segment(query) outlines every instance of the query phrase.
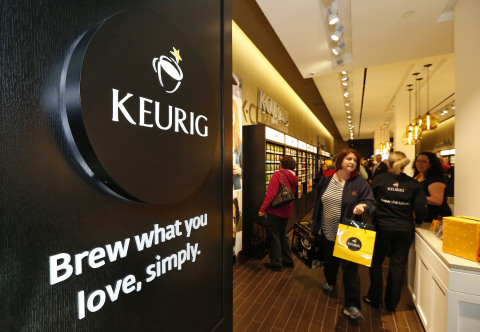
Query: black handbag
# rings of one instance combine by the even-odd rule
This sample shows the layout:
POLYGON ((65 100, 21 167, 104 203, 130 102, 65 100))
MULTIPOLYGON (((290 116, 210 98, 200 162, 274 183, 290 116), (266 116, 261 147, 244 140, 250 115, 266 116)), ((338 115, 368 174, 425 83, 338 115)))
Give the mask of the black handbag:
POLYGON ((282 174, 281 172, 282 180, 282 185, 279 190, 275 197, 271 202, 271 206, 275 208, 280 207, 289 203, 293 201, 295 198, 294 194, 292 192, 289 187, 285 185, 283 172, 282 174))

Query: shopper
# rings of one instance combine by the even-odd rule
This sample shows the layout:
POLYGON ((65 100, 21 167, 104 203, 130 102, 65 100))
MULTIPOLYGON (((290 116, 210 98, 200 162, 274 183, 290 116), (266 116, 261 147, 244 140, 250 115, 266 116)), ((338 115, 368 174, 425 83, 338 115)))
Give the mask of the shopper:
POLYGON ((351 218, 355 215, 370 214, 374 211, 374 200, 371 188, 367 181, 358 175, 360 155, 356 150, 348 148, 338 152, 335 163, 336 169, 325 172, 319 183, 317 191, 317 197, 314 208, 312 231, 315 235, 321 229, 325 237, 323 242, 325 257, 324 273, 326 280, 322 288, 327 292, 331 292, 335 288, 339 265, 342 265, 342 274, 345 298, 344 314, 353 319, 365 319, 359 309, 361 309, 360 281, 357 264, 352 262, 333 257, 334 244, 339 223, 344 218, 351 218))
POLYGON ((286 156, 280 159, 280 171, 274 172, 268 186, 266 196, 258 214, 260 216, 266 216, 270 235, 270 247, 269 254, 270 262, 265 264, 266 268, 277 271, 281 271, 283 267, 292 267, 294 266, 288 237, 286 231, 288 220, 292 214, 293 206, 292 201, 286 205, 275 208, 270 205, 275 197, 282 185, 282 174, 285 185, 289 187, 293 193, 297 192, 296 187, 298 184, 298 178, 293 171, 295 168, 295 159, 290 156, 286 156))
POLYGON ((318 183, 323 175, 328 169, 328 165, 324 163, 323 163, 320 168, 320 169, 317 173, 314 179, 314 184, 318 184, 318 183))
POLYGON ((390 250, 390 260, 385 292, 385 305, 388 310, 395 311, 401 295, 409 251, 415 235, 414 223, 421 224, 427 214, 426 197, 422 187, 417 181, 402 172, 410 161, 403 152, 396 151, 390 153, 387 163, 388 172, 380 175, 374 179, 372 187, 377 206, 373 218, 376 234, 376 238, 370 273, 370 287, 367 296, 362 297, 364 301, 374 307, 378 308, 382 307, 383 285, 382 265, 388 251, 390 250))
POLYGON ((434 153, 428 152, 421 152, 416 158, 413 166, 415 179, 422 184, 425 193, 427 197, 428 214, 424 222, 432 222, 433 219, 437 219, 441 216, 451 216, 452 214, 451 210, 447 203, 447 197, 445 194, 446 182, 442 165, 434 153))
POLYGON ((375 157, 376 164, 374 166, 372 172, 372 177, 373 179, 377 176, 381 174, 385 173, 388 171, 388 167, 387 166, 382 160, 382 156, 381 154, 377 154, 375 157))

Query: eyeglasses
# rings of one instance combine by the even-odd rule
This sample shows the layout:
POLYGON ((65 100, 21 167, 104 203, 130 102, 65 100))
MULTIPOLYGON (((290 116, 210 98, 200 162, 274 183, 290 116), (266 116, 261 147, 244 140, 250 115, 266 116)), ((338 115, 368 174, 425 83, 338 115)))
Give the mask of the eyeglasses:
POLYGON ((430 162, 427 160, 416 160, 416 163, 422 163, 425 164, 430 162))

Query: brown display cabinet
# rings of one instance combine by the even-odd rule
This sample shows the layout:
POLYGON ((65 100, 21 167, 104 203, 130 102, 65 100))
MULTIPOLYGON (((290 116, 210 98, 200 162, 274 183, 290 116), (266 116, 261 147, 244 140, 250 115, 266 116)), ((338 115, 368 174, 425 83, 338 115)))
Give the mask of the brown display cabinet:
POLYGON ((242 254, 247 256, 260 258, 265 256, 268 251, 267 228, 261 225, 262 217, 257 216, 264 199, 268 185, 273 173, 278 170, 280 157, 287 155, 294 157, 297 163, 295 171, 299 179, 296 195, 297 199, 293 203, 293 212, 286 229, 291 229, 297 220, 305 215, 313 206, 313 171, 316 166, 311 167, 316 158, 315 153, 316 148, 306 144, 290 136, 286 135, 263 124, 258 124, 243 127, 243 205, 243 233, 242 254), (310 182, 310 191, 308 186, 310 182))

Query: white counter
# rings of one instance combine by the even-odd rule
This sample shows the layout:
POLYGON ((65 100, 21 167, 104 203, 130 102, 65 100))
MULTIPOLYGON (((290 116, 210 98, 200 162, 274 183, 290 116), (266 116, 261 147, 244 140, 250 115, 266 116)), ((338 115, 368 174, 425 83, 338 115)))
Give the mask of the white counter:
POLYGON ((471 261, 442 252, 442 241, 428 229, 417 228, 416 232, 414 248, 410 253, 408 268, 408 286, 425 330, 434 332, 441 331, 480 331, 480 263, 471 261))

